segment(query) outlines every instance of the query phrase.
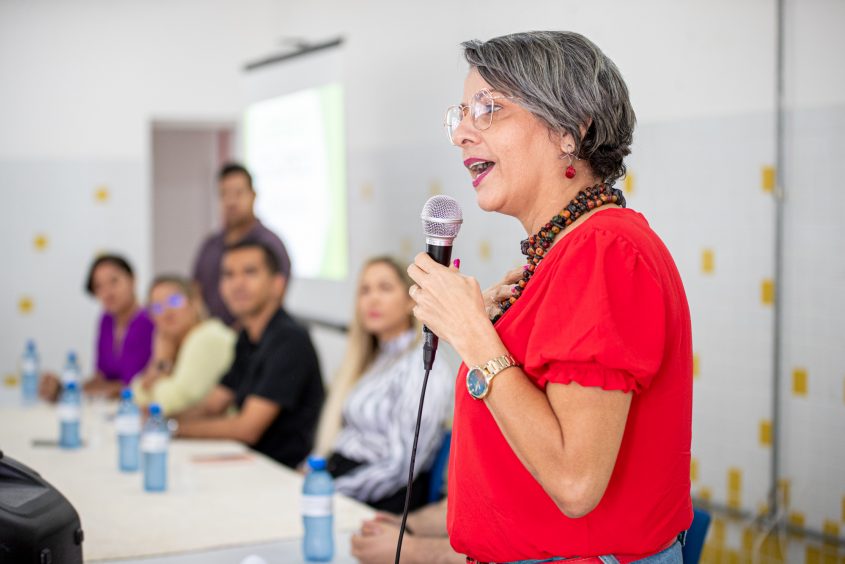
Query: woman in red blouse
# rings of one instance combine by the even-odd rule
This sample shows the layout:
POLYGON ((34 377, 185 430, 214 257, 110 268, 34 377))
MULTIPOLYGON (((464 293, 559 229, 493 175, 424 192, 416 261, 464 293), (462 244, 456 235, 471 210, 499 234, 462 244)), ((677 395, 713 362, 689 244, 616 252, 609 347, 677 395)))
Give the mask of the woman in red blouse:
POLYGON ((548 562, 574 558, 586 562, 682 562, 679 534, 692 523, 689 475, 692 392, 691 320, 682 282, 669 252, 641 214, 625 209, 623 195, 611 185, 625 173, 623 159, 629 152, 635 120, 624 81, 615 65, 590 40, 569 32, 530 32, 462 44, 470 69, 464 88, 464 103, 448 109, 446 126, 453 144, 460 148, 481 208, 517 218, 529 236, 521 247, 528 260, 526 266, 483 294, 474 279, 438 265, 422 252, 409 268, 416 316, 456 350, 464 362, 458 374, 449 481, 447 525, 452 546, 470 562, 548 562))

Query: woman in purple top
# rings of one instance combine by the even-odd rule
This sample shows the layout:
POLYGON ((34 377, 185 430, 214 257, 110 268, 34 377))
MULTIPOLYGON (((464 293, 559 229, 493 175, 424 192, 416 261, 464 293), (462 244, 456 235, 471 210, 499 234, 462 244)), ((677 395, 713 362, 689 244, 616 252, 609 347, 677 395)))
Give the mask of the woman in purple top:
MULTIPOLYGON (((88 293, 97 298, 104 310, 100 320, 96 354, 96 373, 82 387, 87 394, 117 397, 122 387, 127 386, 136 375, 143 371, 151 356, 153 331, 153 325, 145 309, 141 307, 135 293, 134 275, 131 267, 125 259, 117 255, 102 255, 95 260, 89 271, 86 287, 88 293)), ((42 378, 41 396, 54 401, 61 386, 55 375, 48 374, 42 378)))

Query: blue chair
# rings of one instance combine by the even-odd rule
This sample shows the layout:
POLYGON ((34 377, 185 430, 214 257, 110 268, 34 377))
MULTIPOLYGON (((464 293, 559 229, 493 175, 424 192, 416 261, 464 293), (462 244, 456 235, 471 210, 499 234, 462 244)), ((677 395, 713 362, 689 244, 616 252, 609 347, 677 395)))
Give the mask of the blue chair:
POLYGON ((431 470, 431 476, 429 484, 429 489, 428 502, 432 503, 440 501, 443 496, 443 492, 451 441, 451 431, 446 430, 444 434, 442 442, 437 454, 431 470))
POLYGON ((700 558, 706 535, 710 525, 711 517, 707 511, 701 509, 695 508, 693 521, 687 533, 684 546, 682 550, 684 564, 697 564, 700 558))

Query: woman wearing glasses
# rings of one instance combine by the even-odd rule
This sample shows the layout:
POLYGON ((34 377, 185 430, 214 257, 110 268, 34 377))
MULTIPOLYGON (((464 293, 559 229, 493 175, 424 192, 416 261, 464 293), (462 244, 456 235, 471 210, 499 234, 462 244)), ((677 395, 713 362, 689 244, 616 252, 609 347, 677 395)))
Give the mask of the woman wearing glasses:
POLYGON ((151 287, 149 298, 149 311, 155 325, 153 358, 142 377, 133 382, 132 388, 137 401, 141 406, 159 402, 164 413, 169 416, 177 414, 199 402, 217 383, 230 367, 234 356, 235 333, 216 318, 208 318, 202 299, 197 289, 191 282, 178 277, 164 276, 156 278, 151 287))
MULTIPOLYGON (((133 269, 127 260, 120 255, 106 254, 96 258, 90 266, 85 287, 87 293, 96 298, 103 308, 98 327, 96 354, 96 372, 84 385, 84 391, 90 395, 116 398, 122 387, 128 385, 137 374, 144 369, 150 357, 152 342, 153 325, 147 313, 140 305, 136 295, 133 269)), ((39 396, 48 401, 55 401, 58 397, 61 386, 59 377, 52 373, 45 373, 41 379, 39 386, 39 396)))
POLYGON ((459 148, 480 208, 519 219, 528 237, 519 245, 527 260, 521 272, 511 272, 502 283, 482 293, 474 279, 442 267, 421 253, 409 268, 416 317, 453 346, 465 363, 459 370, 450 464, 447 526, 453 548, 473 562, 547 562, 579 557, 586 562, 682 562, 679 534, 692 522, 689 478, 692 372, 690 315, 681 280, 669 252, 641 214, 625 208, 624 197, 612 184, 625 173, 623 159, 630 151, 635 118, 621 74, 611 60, 586 38, 568 32, 531 32, 462 44, 470 69, 464 85, 464 103, 448 110, 445 126, 453 144, 459 148))

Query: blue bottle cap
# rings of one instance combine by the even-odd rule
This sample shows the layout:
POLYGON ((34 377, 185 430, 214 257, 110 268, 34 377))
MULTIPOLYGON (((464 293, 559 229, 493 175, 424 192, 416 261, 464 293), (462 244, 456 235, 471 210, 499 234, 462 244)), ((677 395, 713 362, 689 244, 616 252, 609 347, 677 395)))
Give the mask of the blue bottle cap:
POLYGON ((70 350, 67 354, 67 359, 69 362, 73 362, 75 363, 77 359, 76 352, 72 350, 70 350))
POLYGON ((133 396, 132 391, 130 388, 123 388, 121 391, 120 398, 123 400, 131 400, 133 396))
POLYGON ((160 416, 161 414, 161 408, 160 404, 156 403, 152 403, 151 405, 150 403, 149 410, 150 416, 160 416))
POLYGON ((65 389, 69 391, 73 391, 77 390, 77 383, 74 381, 70 381, 65 385, 65 389))
POLYGON ((326 468, 326 462, 325 458, 318 456, 308 456, 308 464, 311 469, 316 471, 325 470, 326 468))
POLYGON ((26 343, 26 349, 29 351, 33 351, 36 349, 36 345, 34 339, 28 339, 26 343))

